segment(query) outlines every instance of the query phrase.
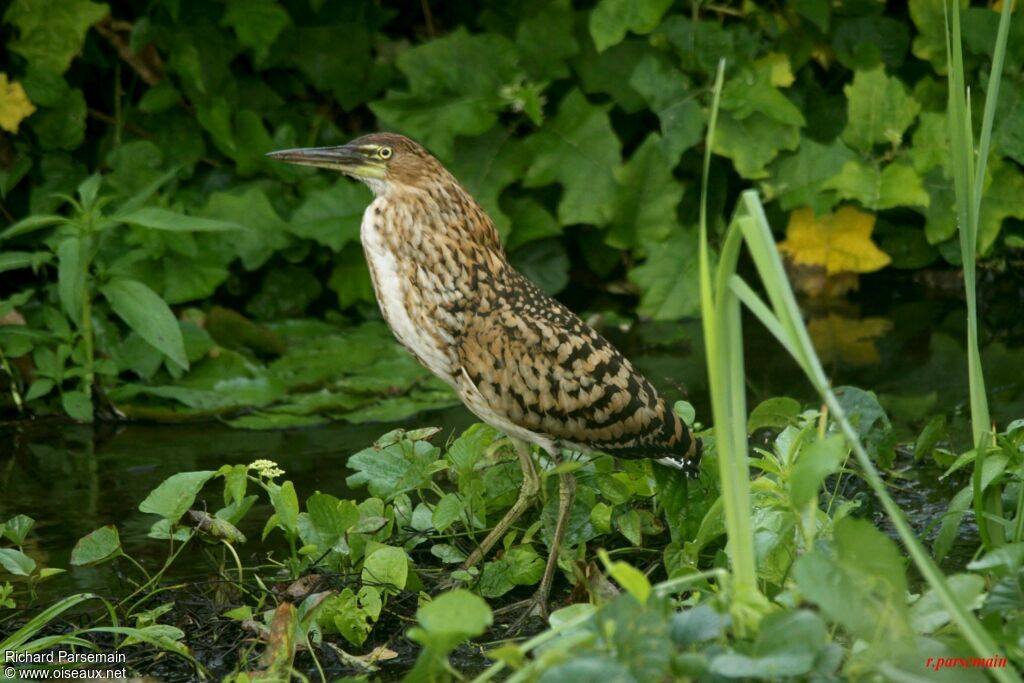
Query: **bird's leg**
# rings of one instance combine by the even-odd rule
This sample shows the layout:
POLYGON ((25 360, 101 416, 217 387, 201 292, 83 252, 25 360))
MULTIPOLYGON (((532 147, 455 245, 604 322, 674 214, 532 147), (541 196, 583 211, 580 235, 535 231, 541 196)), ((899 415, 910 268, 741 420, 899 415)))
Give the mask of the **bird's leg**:
POLYGON ((527 617, 535 615, 547 620, 548 614, 548 600, 558 563, 559 551, 567 529, 576 489, 576 481, 573 472, 559 474, 559 506, 555 529, 543 577, 533 597, 528 601, 525 609, 518 619, 509 627, 509 631, 515 631, 527 617))
POLYGON ((523 478, 518 497, 514 504, 486 537, 462 564, 461 569, 466 570, 479 563, 494 545, 504 536, 508 529, 512 526, 538 495, 540 487, 540 480, 534 465, 529 446, 524 442, 517 439, 512 439, 521 465, 523 478))

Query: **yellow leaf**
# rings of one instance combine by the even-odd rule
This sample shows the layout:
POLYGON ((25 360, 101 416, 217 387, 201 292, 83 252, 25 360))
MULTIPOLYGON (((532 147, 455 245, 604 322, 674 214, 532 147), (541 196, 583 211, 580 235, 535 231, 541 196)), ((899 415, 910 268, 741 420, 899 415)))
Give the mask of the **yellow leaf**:
POLYGON ((797 209, 791 213, 785 240, 777 246, 797 264, 824 266, 828 274, 847 272, 865 273, 879 270, 890 263, 891 258, 877 247, 870 238, 875 222, 875 215, 846 206, 833 213, 816 218, 810 208, 797 209))
POLYGON ((16 82, 9 82, 6 73, 0 73, 0 128, 11 133, 17 133, 19 123, 25 118, 32 114, 36 109, 29 100, 20 83, 16 82))
POLYGON ((808 331, 815 349, 823 364, 827 365, 836 361, 841 361, 854 366, 864 366, 878 363, 880 359, 874 340, 886 334, 892 327, 890 321, 880 318, 850 319, 830 312, 826 317, 813 319, 808 324, 808 331))
POLYGON ((772 52, 754 62, 758 68, 767 68, 770 73, 770 80, 772 85, 778 87, 789 87, 795 80, 792 70, 789 56, 783 53, 776 53, 772 52))

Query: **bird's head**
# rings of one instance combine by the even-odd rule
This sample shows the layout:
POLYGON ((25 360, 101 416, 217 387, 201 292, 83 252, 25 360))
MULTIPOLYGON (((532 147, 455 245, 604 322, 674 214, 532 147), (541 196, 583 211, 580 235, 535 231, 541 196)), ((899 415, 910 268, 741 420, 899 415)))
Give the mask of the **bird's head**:
POLYGON ((334 170, 362 181, 368 185, 378 197, 398 188, 424 188, 427 184, 450 177, 439 161, 420 145, 409 138, 394 133, 374 133, 360 137, 345 145, 328 147, 289 149, 267 153, 270 158, 290 163, 334 170))

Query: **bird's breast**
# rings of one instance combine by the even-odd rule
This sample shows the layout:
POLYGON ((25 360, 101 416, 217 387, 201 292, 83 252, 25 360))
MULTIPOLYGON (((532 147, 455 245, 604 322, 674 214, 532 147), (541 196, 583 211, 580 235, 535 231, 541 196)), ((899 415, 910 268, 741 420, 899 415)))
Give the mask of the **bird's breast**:
POLYGON ((415 235, 402 233, 410 224, 394 214, 394 207, 388 207, 384 198, 378 198, 365 210, 360 233, 376 297, 382 314, 398 341, 435 375, 455 387, 455 357, 451 310, 446 304, 451 295, 452 285, 438 270, 410 257, 410 248, 416 249, 415 235))

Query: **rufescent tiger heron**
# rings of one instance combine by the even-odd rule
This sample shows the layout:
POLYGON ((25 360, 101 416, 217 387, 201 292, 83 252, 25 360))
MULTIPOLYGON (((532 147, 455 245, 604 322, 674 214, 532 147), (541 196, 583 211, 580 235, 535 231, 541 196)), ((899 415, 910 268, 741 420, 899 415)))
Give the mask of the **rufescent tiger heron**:
MULTIPOLYGON (((445 167, 418 143, 397 134, 377 133, 363 136, 344 146, 276 151, 268 155, 280 161, 334 170, 366 183, 376 196, 363 215, 360 235, 380 310, 399 342, 432 372, 451 386, 470 410, 483 421, 513 438, 524 476, 514 505, 465 561, 464 569, 479 562, 538 495, 540 484, 528 444, 536 444, 558 463, 564 449, 582 452, 601 452, 624 458, 652 458, 677 467, 693 468, 699 460, 702 444, 625 357, 581 319, 514 269, 508 262, 493 221, 445 167)), ((573 473, 560 473, 557 520, 543 578, 527 612, 547 617, 547 602, 575 491, 573 473)))

